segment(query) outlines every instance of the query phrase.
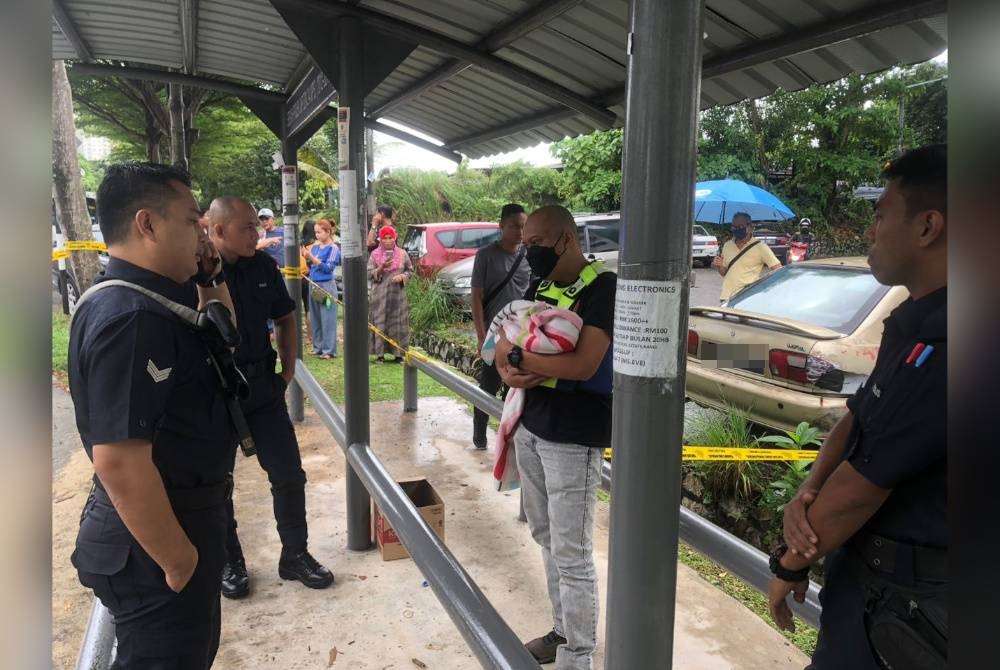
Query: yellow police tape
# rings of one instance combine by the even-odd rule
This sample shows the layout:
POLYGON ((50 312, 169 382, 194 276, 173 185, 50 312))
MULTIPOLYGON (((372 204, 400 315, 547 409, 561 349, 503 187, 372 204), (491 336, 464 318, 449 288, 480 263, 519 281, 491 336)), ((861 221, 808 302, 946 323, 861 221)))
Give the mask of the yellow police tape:
POLYGON ((297 279, 305 278, 301 270, 301 267, 280 267, 279 270, 281 274, 288 278, 297 279))
MULTIPOLYGON (((818 452, 813 450, 791 449, 778 449, 739 447, 724 447, 690 446, 685 445, 682 449, 682 461, 811 461, 815 459, 818 452)), ((612 451, 609 447, 604 450, 604 458, 611 459, 612 451)))
POLYGON ((52 260, 61 260, 69 257, 69 252, 78 251, 96 251, 100 252, 107 251, 107 246, 103 242, 95 241, 67 241, 63 247, 52 251, 52 260))

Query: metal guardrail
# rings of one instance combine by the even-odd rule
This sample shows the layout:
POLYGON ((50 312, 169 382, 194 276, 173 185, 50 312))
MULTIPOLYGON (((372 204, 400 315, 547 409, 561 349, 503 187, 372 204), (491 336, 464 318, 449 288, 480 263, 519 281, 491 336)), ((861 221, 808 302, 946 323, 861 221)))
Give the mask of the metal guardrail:
POLYGON ((484 668, 519 670, 538 666, 531 655, 447 547, 426 522, 368 445, 362 444, 345 445, 345 422, 342 414, 303 363, 296 367, 295 378, 307 394, 321 419, 344 450, 350 465, 395 531, 439 600, 484 668))
MULTIPOLYGON (((768 564, 768 555, 686 508, 680 506, 680 539, 765 595, 772 576, 768 564)), ((503 405, 500 400, 487 394, 461 376, 439 365, 412 357, 404 367, 404 398, 410 397, 411 404, 404 403, 406 411, 417 411, 416 370, 420 370, 480 409, 497 418, 501 415, 503 405)), ((819 628, 821 607, 818 596, 821 587, 811 580, 805 602, 800 604, 789 598, 790 607, 795 614, 812 627, 819 628)), ((611 463, 604 461, 602 467, 602 489, 611 491, 612 469, 611 463)))
POLYGON ((76 665, 76 670, 107 670, 114 659, 115 645, 116 641, 114 624, 110 613, 98 598, 94 597, 93 603, 76 665))

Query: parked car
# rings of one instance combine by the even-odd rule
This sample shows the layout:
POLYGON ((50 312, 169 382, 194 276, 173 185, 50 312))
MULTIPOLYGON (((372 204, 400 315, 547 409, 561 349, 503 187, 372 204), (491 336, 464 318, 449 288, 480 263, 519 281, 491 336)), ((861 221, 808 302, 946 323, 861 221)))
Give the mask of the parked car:
POLYGON ((883 286, 874 279, 864 257, 802 261, 771 273, 731 297, 722 307, 700 306, 691 308, 687 341, 687 396, 697 403, 723 410, 731 405, 748 411, 752 421, 780 430, 792 430, 803 420, 827 432, 846 411, 846 401, 867 379, 873 369, 886 316, 909 295, 904 288, 883 286))
POLYGON ((753 237, 764 242, 772 251, 782 265, 787 264, 787 253, 789 246, 789 234, 782 230, 778 224, 769 222, 755 222, 753 226, 753 237))
POLYGON ((474 256, 477 250, 499 239, 500 235, 499 225, 494 222, 448 222, 442 223, 411 224, 407 228, 402 247, 409 255, 418 276, 431 277, 447 265, 468 257, 474 256))
POLYGON ((719 245, 717 237, 708 233, 701 225, 694 224, 693 228, 692 241, 692 259, 694 263, 701 263, 703 267, 709 267, 714 257, 718 255, 719 251, 719 245))
MULTIPOLYGON (((53 290, 59 294, 63 313, 67 315, 72 314, 75 310, 76 302, 80 294, 79 285, 70 263, 66 259, 52 260, 51 279, 53 290)), ((52 241, 52 250, 60 249, 65 246, 66 239, 64 228, 58 219, 56 212, 56 206, 53 199, 51 213, 52 241)), ((86 197, 88 212, 91 219, 91 232, 94 240, 103 242, 103 236, 96 220, 96 199, 94 194, 88 193, 86 197)), ((108 265, 109 257, 106 252, 100 252, 98 257, 102 270, 108 265)))
MULTIPOLYGON (((608 269, 617 272, 618 268, 620 217, 619 211, 600 214, 575 215, 580 246, 586 256, 591 260, 600 259, 608 269)), ((471 312, 471 279, 474 255, 444 267, 437 275, 441 285, 459 301, 467 312, 471 312)), ((695 225, 693 229, 692 254, 708 265, 719 250, 717 237, 709 235, 702 226, 695 225)))

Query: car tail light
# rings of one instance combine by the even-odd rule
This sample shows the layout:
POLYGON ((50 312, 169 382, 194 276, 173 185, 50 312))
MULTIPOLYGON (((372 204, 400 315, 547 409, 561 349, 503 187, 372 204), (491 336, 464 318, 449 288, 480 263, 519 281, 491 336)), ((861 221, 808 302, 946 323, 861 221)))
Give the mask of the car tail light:
POLYGON ((781 246, 787 244, 789 238, 786 236, 782 236, 784 237, 779 237, 777 241, 777 245, 781 246))
POLYGON ((769 353, 769 364, 771 375, 804 384, 808 383, 807 374, 807 363, 809 357, 805 354, 784 350, 772 349, 769 353))
POLYGON ((700 341, 699 335, 693 330, 689 330, 687 340, 687 354, 697 357, 700 341))
POLYGON ((718 244, 717 240, 714 239, 707 242, 707 246, 718 246, 718 244))
POLYGON ((810 384, 829 391, 839 392, 843 389, 844 381, 844 372, 834 364, 818 356, 813 356, 786 350, 772 349, 769 353, 769 366, 773 376, 790 380, 803 384, 810 384))

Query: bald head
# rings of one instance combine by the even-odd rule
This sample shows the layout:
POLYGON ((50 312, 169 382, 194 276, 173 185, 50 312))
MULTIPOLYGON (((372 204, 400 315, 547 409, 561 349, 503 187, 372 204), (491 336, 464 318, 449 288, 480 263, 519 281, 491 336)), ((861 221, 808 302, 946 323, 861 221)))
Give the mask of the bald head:
POLYGON ((554 236, 566 233, 571 233, 575 238, 576 228, 576 224, 572 214, 569 210, 564 207, 557 205, 549 205, 535 210, 529 217, 529 222, 534 220, 536 227, 549 233, 554 236))
POLYGON ((210 236, 217 249, 227 262, 233 262, 239 257, 249 257, 254 255, 259 237, 257 230, 258 221, 256 212, 249 202, 236 196, 220 196, 213 200, 205 214, 210 236))

